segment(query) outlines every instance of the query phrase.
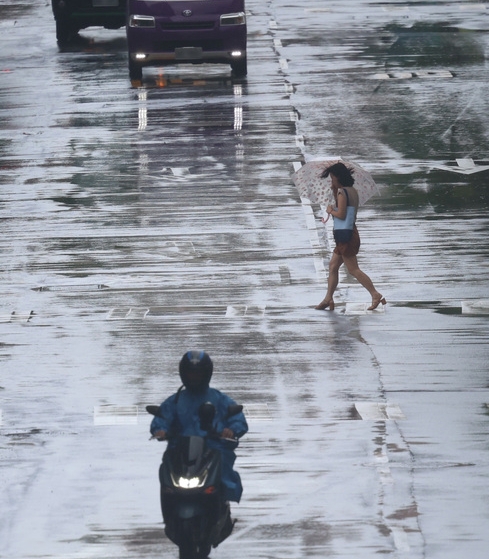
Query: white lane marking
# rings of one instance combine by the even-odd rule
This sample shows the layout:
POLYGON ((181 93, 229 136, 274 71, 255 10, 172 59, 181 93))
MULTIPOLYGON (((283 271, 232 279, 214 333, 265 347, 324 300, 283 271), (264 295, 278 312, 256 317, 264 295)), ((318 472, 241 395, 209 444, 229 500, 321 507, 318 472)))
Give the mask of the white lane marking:
POLYGON ((383 466, 378 466, 377 469, 382 485, 390 485, 394 484, 394 480, 389 466, 387 465, 381 465, 383 466))
POLYGON ((130 320, 139 319, 144 319, 151 310, 148 308, 132 308, 126 309, 128 308, 115 308, 110 310, 107 316, 107 320, 117 320, 132 319, 130 320))
POLYGON ((405 552, 409 552, 410 548, 407 535, 404 528, 395 526, 390 526, 391 531, 394 541, 395 546, 398 551, 405 552))
POLYGON ((34 288, 32 288, 33 291, 42 292, 48 291, 51 292, 67 292, 88 291, 101 290, 110 288, 104 284, 61 284, 59 285, 45 285, 34 288))
POLYGON ((462 314, 489 314, 489 299, 480 299, 482 300, 468 301, 461 301, 462 310, 462 314))
POLYGON ((240 317, 244 316, 251 317, 262 317, 265 315, 266 307, 265 305, 256 305, 252 306, 242 305, 230 305, 226 307, 226 312, 225 316, 228 318, 240 317))
POLYGON ((469 3, 467 4, 461 4, 458 6, 460 11, 480 11, 485 12, 483 11, 489 10, 489 5, 488 5, 484 3, 469 3))
POLYGON ((288 83, 286 83, 285 82, 284 87, 286 94, 290 95, 294 93, 294 86, 288 83))
MULTIPOLYGON (((93 423, 97 426, 120 425, 137 425, 140 416, 147 418, 146 410, 140 410, 137 405, 127 405, 106 404, 94 407, 93 416, 93 423)), ((271 421, 273 418, 267 403, 248 403, 243 405, 243 410, 248 420, 267 421, 271 421)), ((0 411, 0 426, 1 424, 1 409, 0 411)))
POLYGON ((247 419, 256 420, 269 421, 273 419, 272 415, 270 411, 267 403, 249 403, 243 405, 243 411, 247 419))
POLYGON ((29 322, 34 315, 34 311, 24 311, 18 312, 13 310, 11 313, 0 315, 0 323, 24 322, 29 322))
POLYGON ((413 72, 407 71, 396 71, 373 74, 369 79, 386 80, 391 80, 408 79, 417 78, 424 79, 449 78, 453 78, 453 74, 448 70, 425 70, 421 71, 417 71, 413 72))
POLYGON ((327 278, 323 255, 324 250, 320 239, 314 214, 310 204, 310 201, 306 198, 301 197, 302 207, 305 215, 306 225, 308 229, 314 264, 317 276, 319 281, 323 282, 327 281, 327 278))
POLYGON ((386 406, 386 413, 389 419, 397 421, 398 420, 402 420, 406 419, 405 415, 404 414, 401 410, 398 404, 393 404, 387 403, 386 406))
POLYGON ((425 70, 421 71, 418 71, 414 72, 414 76, 420 78, 453 78, 453 74, 448 70, 425 70))
POLYGON ((402 420, 406 418, 397 404, 384 403, 378 402, 356 402, 354 405, 362 420, 402 420))
POLYGON ((162 173, 165 174, 171 174, 176 177, 180 177, 191 174, 189 168, 185 167, 163 167, 162 169, 162 173))
POLYGON ((455 165, 435 165, 434 168, 442 170, 451 171, 456 173, 468 175, 483 171, 489 170, 489 165, 479 164, 470 158, 461 158, 455 160, 455 165))
POLYGON ((382 73, 376 74, 372 76, 372 79, 382 79, 386 80, 393 79, 409 79, 413 77, 413 76, 412 72, 392 72, 388 73, 382 73))
POLYGON ((368 308, 371 303, 347 303, 346 305, 345 314, 350 315, 363 315, 373 313, 385 313, 385 306, 381 304, 373 311, 369 311, 368 308))

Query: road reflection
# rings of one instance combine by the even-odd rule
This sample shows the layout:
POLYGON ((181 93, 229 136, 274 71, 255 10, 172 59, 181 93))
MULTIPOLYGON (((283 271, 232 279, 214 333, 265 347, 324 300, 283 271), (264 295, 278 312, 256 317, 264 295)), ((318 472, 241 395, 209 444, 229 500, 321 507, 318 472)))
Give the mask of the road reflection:
POLYGON ((143 87, 135 90, 138 102, 137 129, 140 134, 137 141, 139 169, 137 179, 143 188, 150 182, 159 181, 177 183, 187 183, 191 181, 207 181, 215 179, 224 180, 228 172, 234 174, 243 168, 245 157, 245 142, 243 136, 243 127, 246 116, 246 105, 243 101, 247 94, 246 85, 223 77, 206 78, 186 75, 160 75, 155 79, 153 87, 143 87))

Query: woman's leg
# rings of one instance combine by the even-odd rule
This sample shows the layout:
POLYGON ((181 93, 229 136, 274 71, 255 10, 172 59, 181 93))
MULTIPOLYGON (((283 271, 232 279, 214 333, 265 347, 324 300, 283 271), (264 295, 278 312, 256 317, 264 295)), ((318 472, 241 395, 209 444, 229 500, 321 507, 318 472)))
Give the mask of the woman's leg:
POLYGON ((323 310, 328 306, 332 311, 334 308, 333 296, 338 284, 339 280, 339 270, 343 262, 343 257, 338 254, 333 252, 329 265, 328 288, 325 297, 321 303, 317 305, 316 309, 323 310))
POLYGON ((357 258, 356 256, 343 256, 343 261, 349 273, 356 278, 359 282, 370 294, 372 298, 372 307, 376 308, 383 298, 381 294, 377 291, 373 283, 368 275, 361 271, 358 265, 357 258))

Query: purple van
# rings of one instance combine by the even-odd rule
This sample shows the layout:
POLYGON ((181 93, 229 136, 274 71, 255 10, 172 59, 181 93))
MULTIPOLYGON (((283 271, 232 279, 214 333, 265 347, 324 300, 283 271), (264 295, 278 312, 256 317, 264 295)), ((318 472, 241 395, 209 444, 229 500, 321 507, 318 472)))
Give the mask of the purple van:
POLYGON ((128 0, 127 29, 129 72, 131 80, 142 81, 142 67, 184 63, 225 63, 230 65, 235 76, 245 76, 247 72, 247 32, 244 0, 128 0))

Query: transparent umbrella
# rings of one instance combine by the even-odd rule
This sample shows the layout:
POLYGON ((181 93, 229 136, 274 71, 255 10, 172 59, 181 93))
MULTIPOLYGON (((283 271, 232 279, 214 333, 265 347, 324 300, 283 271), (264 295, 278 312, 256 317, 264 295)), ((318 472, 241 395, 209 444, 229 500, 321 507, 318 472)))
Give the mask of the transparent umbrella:
POLYGON ((350 170, 355 181, 354 186, 358 193, 360 206, 364 204, 374 195, 379 193, 378 187, 369 172, 357 164, 339 159, 332 160, 310 161, 305 164, 295 173, 292 176, 294 183, 302 197, 308 198, 311 202, 326 206, 335 203, 331 188, 331 180, 329 176, 325 179, 321 177, 322 172, 328 167, 340 161, 350 170))

